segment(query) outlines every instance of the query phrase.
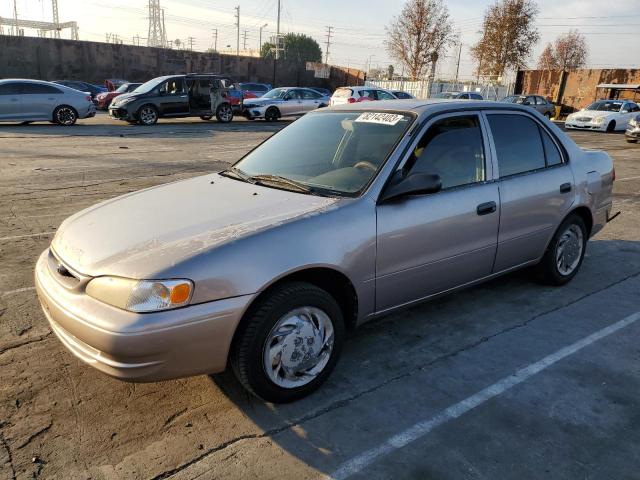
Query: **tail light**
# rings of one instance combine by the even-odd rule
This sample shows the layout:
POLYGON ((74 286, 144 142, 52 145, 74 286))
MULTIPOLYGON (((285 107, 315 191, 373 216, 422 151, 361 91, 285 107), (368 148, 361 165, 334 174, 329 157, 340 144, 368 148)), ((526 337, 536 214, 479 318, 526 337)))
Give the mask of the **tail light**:
POLYGON ((352 97, 349 97, 347 100, 347 101, 349 104, 356 103, 356 99, 352 97))
POLYGON ((92 97, 89 95, 85 97, 86 100, 90 102, 92 101, 92 97))

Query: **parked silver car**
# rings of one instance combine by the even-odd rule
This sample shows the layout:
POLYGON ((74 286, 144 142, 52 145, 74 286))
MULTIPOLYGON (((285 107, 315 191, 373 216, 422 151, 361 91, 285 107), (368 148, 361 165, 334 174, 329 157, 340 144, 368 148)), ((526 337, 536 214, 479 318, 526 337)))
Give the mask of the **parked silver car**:
POLYGON ((330 99, 315 90, 308 88, 282 87, 272 90, 258 98, 253 98, 245 100, 243 104, 243 111, 246 116, 251 119, 264 119, 267 121, 274 121, 281 117, 296 116, 303 115, 316 109, 328 106, 330 99))
POLYGON ((109 200, 78 213, 64 221, 36 265, 36 284, 41 304, 54 332, 71 352, 98 369, 117 378, 134 381, 150 381, 223 371, 229 363, 242 385, 261 398, 276 402, 292 401, 310 393, 326 379, 337 362, 348 329, 383 314, 534 264, 541 279, 553 285, 564 285, 576 275, 583 260, 588 238, 602 229, 610 217, 614 168, 605 152, 581 150, 566 134, 535 111, 522 106, 489 102, 396 100, 316 110, 273 136, 226 171, 159 186, 109 200))
POLYGON ((500 101, 507 103, 514 103, 527 106, 536 110, 548 118, 551 118, 555 116, 555 105, 539 95, 510 95, 500 101))
POLYGON ((0 80, 0 122, 17 122, 28 123, 38 121, 48 121, 66 126, 75 124, 78 118, 94 117, 96 109, 89 93, 78 91, 72 88, 50 82, 34 80, 12 79, 0 80))

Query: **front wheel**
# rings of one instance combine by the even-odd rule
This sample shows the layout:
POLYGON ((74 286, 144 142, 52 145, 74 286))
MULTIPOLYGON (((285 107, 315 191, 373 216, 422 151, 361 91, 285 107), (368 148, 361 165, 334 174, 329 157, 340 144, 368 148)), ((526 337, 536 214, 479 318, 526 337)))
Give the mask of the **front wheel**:
POLYGON ((54 111, 53 116, 53 121, 59 125, 66 126, 71 126, 75 124, 77 120, 78 115, 74 108, 66 105, 58 106, 54 111))
POLYGON ((345 330, 341 309, 331 295, 314 285, 303 282, 290 282, 274 288, 248 312, 248 316, 238 332, 230 356, 230 362, 236 377, 247 390, 262 399, 273 403, 285 403, 301 399, 316 390, 327 378, 337 363, 345 337, 345 330))
POLYGON ((560 286, 565 284, 572 280, 580 268, 585 254, 588 235, 584 221, 578 214, 572 214, 565 219, 554 235, 541 262, 537 265, 536 270, 539 279, 546 284, 560 286))
POLYGON ((611 121, 607 126, 606 131, 608 133, 612 133, 614 132, 616 127, 616 123, 615 121, 611 121))
POLYGON ((266 110, 264 118, 268 122, 270 122, 277 121, 280 116, 280 113, 277 107, 270 107, 266 110))
POLYGON ((216 110, 216 117, 219 123, 228 123, 232 121, 233 117, 233 110, 230 104, 221 104, 216 110))
POLYGON ((159 116, 157 111, 155 107, 151 105, 144 105, 139 109, 138 114, 138 120, 141 125, 147 126, 154 125, 158 120, 159 116))

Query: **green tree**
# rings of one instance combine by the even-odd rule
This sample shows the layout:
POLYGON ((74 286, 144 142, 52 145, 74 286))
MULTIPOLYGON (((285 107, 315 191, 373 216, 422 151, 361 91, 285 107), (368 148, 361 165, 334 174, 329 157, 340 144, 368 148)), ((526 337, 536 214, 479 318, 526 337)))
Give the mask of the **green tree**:
MULTIPOLYGON (((281 59, 292 61, 309 62, 322 62, 322 51, 320 45, 312 38, 304 34, 289 33, 282 37, 283 49, 280 56, 281 59)), ((275 58, 275 44, 268 42, 262 44, 260 55, 264 58, 275 58)))

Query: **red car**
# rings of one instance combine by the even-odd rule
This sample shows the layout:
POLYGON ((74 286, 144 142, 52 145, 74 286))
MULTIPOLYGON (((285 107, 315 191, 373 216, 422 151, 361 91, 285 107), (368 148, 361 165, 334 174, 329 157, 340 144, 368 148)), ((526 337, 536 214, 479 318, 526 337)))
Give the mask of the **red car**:
POLYGON ((109 106, 114 98, 122 94, 131 92, 141 85, 141 83, 124 83, 116 89, 111 91, 101 93, 96 96, 97 104, 97 108, 103 110, 108 110, 109 106))

